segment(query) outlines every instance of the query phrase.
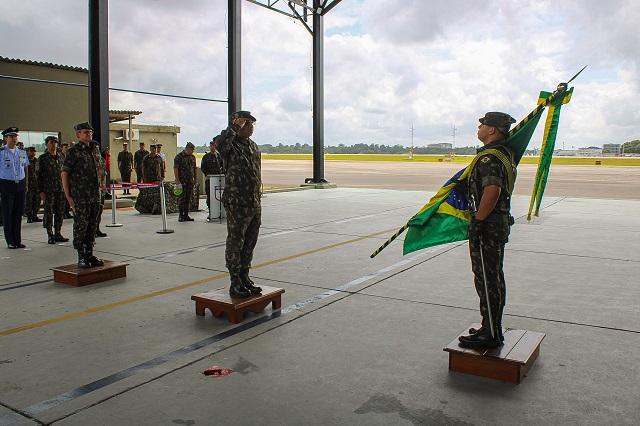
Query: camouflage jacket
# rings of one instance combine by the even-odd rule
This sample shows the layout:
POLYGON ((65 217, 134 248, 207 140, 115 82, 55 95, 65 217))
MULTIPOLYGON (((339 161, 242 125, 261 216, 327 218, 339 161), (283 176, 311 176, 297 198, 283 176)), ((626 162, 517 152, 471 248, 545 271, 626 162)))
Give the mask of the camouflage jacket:
POLYGON ((58 154, 53 155, 46 151, 38 158, 39 166, 37 175, 38 177, 38 191, 48 194, 63 192, 63 188, 61 178, 61 173, 64 159, 62 155, 58 154))
POLYGON ((38 180, 37 175, 39 167, 38 158, 29 159, 29 164, 27 168, 28 173, 28 177, 29 189, 30 192, 37 189, 38 185, 38 180))
POLYGON ((149 183, 153 182, 157 182, 162 180, 162 160, 160 156, 156 155, 154 156, 150 154, 145 157, 142 162, 143 174, 145 179, 144 181, 149 183))
POLYGON ((259 207, 261 203, 261 154, 255 142, 250 139, 244 140, 236 135, 240 127, 232 123, 218 138, 217 147, 222 157, 225 168, 225 186, 222 198, 224 203, 253 207, 259 207))
POLYGON ((484 191, 484 187, 491 185, 497 185, 502 189, 498 200, 491 214, 507 215, 510 211, 511 192, 514 182, 510 182, 509 175, 511 172, 513 181, 515 181, 516 171, 516 166, 513 158, 513 154, 508 148, 503 145, 503 140, 492 142, 479 149, 477 156, 479 157, 474 167, 471 171, 469 181, 469 186, 470 194, 475 199, 476 209, 479 205, 484 191), (489 153, 483 154, 483 152, 490 149, 495 149, 503 153, 511 163, 511 171, 508 172, 504 163, 496 155, 489 153))
POLYGON ((79 142, 69 149, 65 158, 62 170, 68 173, 69 190, 75 204, 91 203, 100 201, 100 187, 104 178, 105 170, 105 163, 100 153, 98 148, 91 144, 87 146, 83 143, 79 142))
POLYGON ((124 150, 119 153, 117 158, 118 166, 120 172, 131 172, 133 164, 133 153, 124 150))
POLYGON ((140 150, 136 151, 133 157, 134 159, 134 165, 136 169, 137 170, 141 170, 142 168, 144 158, 151 152, 148 152, 150 151, 138 149, 140 150))
POLYGON ((195 173, 196 165, 195 156, 187 154, 184 150, 175 156, 174 161, 174 169, 177 169, 177 174, 176 178, 183 184, 195 184, 195 173))
POLYGON ((212 175, 223 174, 223 165, 221 157, 219 153, 214 154, 209 152, 202 157, 201 164, 201 169, 204 175, 212 175))

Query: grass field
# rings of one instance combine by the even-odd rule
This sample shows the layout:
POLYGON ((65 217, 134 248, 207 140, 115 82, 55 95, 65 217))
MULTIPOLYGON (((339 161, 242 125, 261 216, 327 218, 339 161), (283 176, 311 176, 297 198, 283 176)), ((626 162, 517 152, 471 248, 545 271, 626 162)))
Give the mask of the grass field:
MULTIPOLYGON (((446 161, 444 155, 415 155, 412 161, 405 155, 362 154, 325 154, 325 160, 360 161, 412 162, 441 162, 446 161)), ((640 166, 640 157, 554 157, 551 164, 568 165, 591 165, 614 166, 640 166)), ((312 160, 312 154, 262 154, 262 158, 266 160, 312 160)), ((452 161, 458 163, 469 163, 474 156, 468 156, 460 155, 455 157, 452 161)), ((539 157, 531 157, 522 157, 521 164, 538 164, 539 157)))

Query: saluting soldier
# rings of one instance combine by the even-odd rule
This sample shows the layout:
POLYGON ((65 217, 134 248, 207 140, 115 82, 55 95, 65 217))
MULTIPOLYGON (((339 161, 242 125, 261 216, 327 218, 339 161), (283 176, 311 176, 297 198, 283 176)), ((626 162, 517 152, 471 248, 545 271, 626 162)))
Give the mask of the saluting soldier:
POLYGON ((179 222, 195 220, 189 216, 190 204, 194 186, 196 182, 196 162, 193 153, 195 146, 192 142, 188 142, 184 150, 176 155, 174 159, 174 173, 177 185, 182 185, 182 193, 180 197, 179 208, 179 222))
POLYGON ((503 344, 502 318, 506 296, 506 285, 503 270, 504 251, 514 219, 510 214, 511 196, 516 176, 516 165, 513 152, 504 145, 511 125, 516 121, 510 115, 500 112, 487 112, 484 117, 479 119, 478 138, 484 145, 478 150, 477 159, 471 171, 468 186, 472 217, 469 229, 469 247, 475 286, 480 302, 480 311, 482 318, 482 326, 478 329, 470 329, 470 334, 459 338, 461 345, 465 347, 480 347, 493 348, 503 344))
POLYGON ((64 158, 57 150, 58 139, 54 136, 48 136, 45 140, 46 150, 38 159, 39 166, 37 175, 38 177, 38 189, 39 195, 44 204, 43 227, 46 229, 48 237, 48 244, 54 244, 57 242, 66 242, 70 240, 62 236, 61 231, 66 210, 66 201, 63 188, 61 175, 64 158))
POLYGON ((38 181, 37 174, 39 166, 35 147, 30 146, 26 150, 29 159, 28 174, 28 180, 30 183, 29 187, 26 193, 25 213, 27 217, 27 223, 42 222, 42 219, 38 218, 37 214, 40 207, 41 201, 38 189, 38 181))
POLYGON ((161 157, 157 155, 157 149, 156 145, 150 145, 151 153, 145 157, 142 163, 142 174, 143 182, 148 183, 153 183, 158 182, 162 180, 162 162, 161 157))
POLYGON ((145 148, 145 142, 140 142, 139 146, 139 150, 135 152, 133 163, 136 171, 137 182, 143 182, 143 175, 142 171, 143 163, 143 159, 150 153, 145 148))
MULTIPOLYGON (((129 182, 131 182, 131 177, 133 162, 133 154, 129 150, 128 143, 124 142, 123 145, 123 151, 119 152, 117 159, 118 166, 123 184, 123 186, 129 186, 129 182)), ((123 194, 130 194, 130 189, 125 189, 123 194)))
POLYGON ((229 120, 229 126, 216 138, 217 148, 221 154, 226 172, 225 188, 222 197, 222 201, 227 214, 227 235, 225 255, 226 265, 229 271, 231 283, 229 292, 232 296, 245 297, 262 292, 249 277, 249 270, 258 238, 261 221, 261 156, 258 146, 251 138, 256 120, 249 111, 238 111, 231 114, 229 120))
POLYGON ((93 249, 95 242, 98 215, 100 211, 100 191, 102 174, 104 173, 102 169, 104 161, 101 156, 99 148, 92 143, 93 129, 88 121, 74 126, 78 143, 70 148, 65 159, 61 175, 65 195, 74 213, 73 236, 73 244, 78 254, 78 267, 85 268, 104 265, 103 261, 94 256, 93 249))

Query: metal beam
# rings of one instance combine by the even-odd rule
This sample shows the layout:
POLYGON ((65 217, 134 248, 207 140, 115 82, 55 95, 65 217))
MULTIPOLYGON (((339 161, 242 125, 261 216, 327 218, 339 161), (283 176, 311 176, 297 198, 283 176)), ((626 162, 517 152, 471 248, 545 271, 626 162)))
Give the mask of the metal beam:
POLYGON ((94 139, 99 141, 103 149, 110 147, 109 132, 109 72, 108 49, 108 0, 89 0, 89 107, 89 120, 94 129, 94 139))
MULTIPOLYGON (((323 49, 324 45, 323 16, 317 13, 313 13, 313 47, 312 51, 313 61, 313 183, 323 183, 327 181, 324 178, 324 63, 324 58, 323 49)), ((314 6, 320 6, 321 0, 314 0, 314 6)))
POLYGON ((241 76, 241 0, 228 0, 228 93, 228 115, 234 112, 242 109, 241 76))

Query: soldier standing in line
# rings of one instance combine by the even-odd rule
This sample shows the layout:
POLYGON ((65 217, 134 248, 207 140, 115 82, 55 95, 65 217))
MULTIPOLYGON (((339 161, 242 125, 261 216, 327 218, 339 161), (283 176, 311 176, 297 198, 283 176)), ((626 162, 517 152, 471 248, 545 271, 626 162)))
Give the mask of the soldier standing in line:
POLYGON ((157 150, 156 145, 151 145, 150 148, 151 150, 150 154, 145 157, 142 163, 142 176, 143 182, 148 183, 154 183, 162 181, 162 162, 161 158, 157 154, 157 150))
POLYGON ((166 174, 166 156, 164 152, 162 152, 162 144, 158 143, 157 145, 156 143, 158 157, 159 156, 160 156, 162 161, 162 165, 161 169, 162 173, 162 180, 164 181, 166 174))
POLYGON ((21 242, 21 225, 25 202, 25 195, 29 185, 27 171, 29 163, 26 152, 17 147, 19 129, 15 127, 10 127, 2 131, 3 140, 5 144, 0 150, 0 192, 0 199, 4 236, 9 249, 15 249, 26 248, 21 242))
POLYGON ((73 244, 78 254, 78 267, 83 268, 100 266, 105 263, 93 254, 100 204, 101 170, 103 161, 100 154, 99 148, 91 143, 93 133, 93 129, 87 121, 74 126, 79 142, 70 148, 65 159, 61 175, 65 195, 74 213, 73 236, 73 244))
POLYGON ((516 122, 510 115, 500 112, 489 112, 479 119, 478 138, 484 146, 479 148, 475 165, 471 171, 468 186, 472 217, 469 229, 469 247, 475 286, 480 302, 480 312, 482 316, 482 326, 478 329, 469 329, 470 334, 459 338, 461 346, 494 348, 503 344, 502 318, 506 296, 506 285, 503 270, 504 251, 514 219, 510 214, 511 195, 516 177, 516 166, 513 152, 504 145, 511 125, 516 122))
MULTIPOLYGON (((69 149, 69 144, 65 142, 60 144, 60 151, 59 153, 62 157, 62 161, 64 164, 64 160, 69 149)), ((71 208, 68 202, 65 197, 65 219, 71 219, 74 217, 71 213, 71 208)))
POLYGON ((44 140, 47 150, 40 156, 38 161, 39 165, 37 176, 38 186, 38 191, 41 199, 44 203, 43 227, 46 229, 48 237, 48 244, 54 244, 57 242, 67 242, 70 240, 61 235, 61 230, 65 214, 66 202, 61 177, 62 168, 64 159, 57 151, 57 145, 58 141, 55 136, 49 136, 44 140))
MULTIPOLYGON (((210 152, 205 154, 202 158, 201 163, 201 170, 205 177, 208 175, 219 175, 224 173, 223 169, 223 165, 221 157, 219 153, 216 149, 216 143, 214 139, 210 143, 210 152)), ((210 187, 209 182, 205 179, 206 204, 209 212, 210 202, 210 187)))
POLYGON ((145 148, 145 142, 140 142, 139 146, 139 150, 135 152, 133 159, 133 163, 136 173, 137 181, 138 183, 143 182, 143 175, 142 171, 143 159, 150 153, 145 148))
MULTIPOLYGON (((124 186, 129 186, 128 182, 131 182, 131 177, 133 162, 133 153, 129 152, 128 143, 124 142, 123 145, 123 150, 119 153, 117 158, 118 168, 120 172, 122 181, 124 186), (127 182, 126 184, 123 182, 127 182)), ((125 195, 130 193, 129 189, 125 189, 124 192, 125 195)))
MULTIPOLYGON (((105 188, 109 174, 110 148, 106 148, 102 153, 101 159, 102 159, 99 170, 100 170, 100 182, 101 188, 105 188)), ((101 231, 100 226, 105 203, 105 199, 111 199, 110 195, 110 191, 106 190, 101 190, 100 194, 100 204, 99 213, 97 218, 97 222, 96 237, 107 237, 107 233, 101 231)), ((100 151, 100 144, 97 140, 92 140, 91 143, 94 144, 100 151)), ((114 204, 112 200, 112 207, 114 204)))
POLYGON ((184 150, 176 155, 174 159, 174 173, 177 185, 182 185, 182 192, 179 204, 179 222, 188 221, 193 221, 189 214, 191 199, 196 181, 196 162, 193 153, 195 146, 192 142, 188 142, 184 150))
POLYGON ((28 180, 31 184, 26 193, 26 200, 25 211, 27 218, 27 223, 42 222, 42 219, 37 217, 41 202, 38 187, 38 180, 37 175, 39 167, 38 160, 36 157, 36 148, 31 146, 26 149, 29 161, 28 172, 29 178, 28 180))
POLYGON ((238 111, 231 114, 229 118, 229 126, 217 138, 217 148, 221 154, 226 172, 226 181, 222 199, 227 215, 227 235, 225 255, 226 265, 229 271, 231 283, 229 290, 230 296, 247 297, 253 294, 258 294, 262 291, 249 277, 249 270, 253 256, 254 247, 257 243, 261 221, 261 155, 258 147, 254 141, 249 138, 253 135, 256 119, 247 111, 238 111))

